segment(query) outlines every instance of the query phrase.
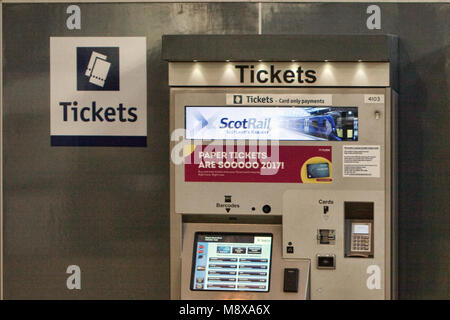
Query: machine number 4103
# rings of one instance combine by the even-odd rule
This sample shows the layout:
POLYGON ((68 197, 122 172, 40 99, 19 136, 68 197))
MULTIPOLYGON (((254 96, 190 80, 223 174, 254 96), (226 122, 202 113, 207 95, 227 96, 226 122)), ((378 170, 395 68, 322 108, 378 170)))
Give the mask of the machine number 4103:
POLYGON ((369 103, 384 103, 384 95, 370 95, 366 94, 365 96, 364 94, 364 103, 368 104, 369 103))

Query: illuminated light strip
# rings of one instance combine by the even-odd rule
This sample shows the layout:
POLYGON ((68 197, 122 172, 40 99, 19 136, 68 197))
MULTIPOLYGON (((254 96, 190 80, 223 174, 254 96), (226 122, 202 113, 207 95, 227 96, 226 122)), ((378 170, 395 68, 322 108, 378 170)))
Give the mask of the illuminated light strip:
MULTIPOLYGON (((83 3, 143 3, 161 3, 161 0, 80 0, 76 2, 83 3)), ((2 3, 61 3, 65 1, 59 0, 3 0, 2 3)), ((431 0, 384 0, 381 2, 392 3, 429 3, 431 0)), ((191 3, 200 2, 197 0, 164 0, 164 2, 171 3, 191 3)), ((371 3, 375 1, 371 0, 341 0, 341 2, 346 3, 371 3)), ((249 0, 246 2, 253 3, 257 2, 260 3, 273 3, 275 0, 249 0)), ((207 3, 234 2, 231 0, 209 0, 205 2, 207 3)), ((299 3, 298 0, 279 0, 275 2, 282 3, 299 3)), ((438 3, 442 3, 449 2, 446 0, 435 0, 433 2, 438 3)), ((315 0, 314 2, 320 3, 321 2, 330 2, 330 0, 315 0)))

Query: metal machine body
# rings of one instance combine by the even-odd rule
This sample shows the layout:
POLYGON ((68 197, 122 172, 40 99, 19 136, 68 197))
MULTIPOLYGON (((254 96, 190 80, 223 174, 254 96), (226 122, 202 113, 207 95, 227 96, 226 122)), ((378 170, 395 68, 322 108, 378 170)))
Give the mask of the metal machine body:
MULTIPOLYGON (((220 36, 212 38, 198 36, 197 53, 173 53, 174 43, 186 41, 182 36, 169 36, 163 39, 163 56, 169 63, 171 150, 171 298, 176 299, 391 299, 396 297, 396 264, 395 113, 396 103, 394 59, 372 57, 365 62, 363 52, 359 53, 362 59, 332 62, 325 59, 326 51, 318 52, 322 38, 309 49, 317 55, 317 61, 304 61, 293 56, 292 61, 254 61, 253 53, 248 54, 252 60, 217 61, 220 57, 212 55, 210 62, 201 48, 209 41, 220 42, 220 36), (196 55, 203 57, 198 61, 185 61, 196 55), (263 242, 270 238, 271 247, 263 242)), ((261 39, 254 35, 255 44, 271 40, 275 44, 277 38, 261 39)), ((282 45, 277 49, 285 55, 291 49, 282 45)), ((357 48, 359 39, 344 38, 357 48)), ((236 41, 250 41, 236 35, 236 41)), ((385 37, 387 43, 392 43, 392 37, 385 37)), ((335 55, 343 54, 337 48, 335 55)))

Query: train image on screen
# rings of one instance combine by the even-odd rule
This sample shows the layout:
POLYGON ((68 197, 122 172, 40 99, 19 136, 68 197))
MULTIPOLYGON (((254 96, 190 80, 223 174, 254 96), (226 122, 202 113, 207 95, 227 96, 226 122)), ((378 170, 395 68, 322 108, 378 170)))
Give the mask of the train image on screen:
POLYGON ((309 136, 314 140, 345 141, 358 141, 358 111, 356 107, 332 107, 324 108, 320 108, 304 108, 305 112, 303 116, 284 117, 281 119, 283 128, 290 130, 309 136))

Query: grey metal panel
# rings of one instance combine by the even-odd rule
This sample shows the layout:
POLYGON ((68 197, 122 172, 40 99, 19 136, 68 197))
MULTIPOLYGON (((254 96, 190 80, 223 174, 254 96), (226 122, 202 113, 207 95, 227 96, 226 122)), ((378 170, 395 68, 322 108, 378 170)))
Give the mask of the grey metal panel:
POLYGON ((399 40, 397 36, 393 37, 389 37, 388 41, 390 42, 389 47, 390 52, 389 54, 391 59, 390 60, 390 78, 391 88, 395 90, 398 90, 399 86, 398 80, 399 81, 398 77, 399 60, 398 62, 399 56, 399 52, 398 54, 399 46, 399 40))
POLYGON ((162 58, 169 61, 224 61, 228 59, 234 61, 255 61, 259 60, 268 61, 322 61, 326 60, 335 61, 377 61, 384 62, 391 61, 395 54, 395 36, 389 35, 375 35, 365 36, 348 34, 332 35, 323 34, 313 35, 264 35, 190 35, 186 36, 174 35, 163 35, 162 50, 162 58))
POLYGON ((167 63, 161 60, 161 37, 163 33, 251 33, 257 31, 257 4, 219 4, 79 4, 82 12, 82 30, 68 31, 65 25, 67 4, 3 4, 4 92, 3 108, 4 136, 4 297, 10 299, 162 299, 169 297, 169 94, 167 83, 167 63), (146 36, 148 52, 148 114, 148 148, 94 148, 50 147, 49 106, 49 36, 146 36), (72 264, 80 265, 82 274, 81 290, 67 290, 66 285, 66 267, 72 264))
POLYGON ((263 33, 272 34, 289 34, 356 33, 369 35, 390 33, 398 35, 399 41, 398 170, 399 178, 398 229, 398 263, 399 299, 448 299, 450 296, 448 284, 448 266, 450 262, 448 228, 450 221, 448 213, 448 190, 450 189, 448 175, 448 160, 449 140, 441 137, 448 137, 450 124, 448 115, 449 91, 450 29, 448 23, 450 19, 450 7, 449 3, 407 4, 396 4, 376 3, 381 9, 381 30, 367 30, 366 25, 366 9, 369 4, 320 3, 296 4, 271 3, 263 5, 263 33))
POLYGON ((391 202, 391 259, 392 263, 391 276, 392 282, 391 295, 393 299, 398 299, 398 290, 399 292, 398 283, 398 242, 399 241, 398 234, 398 93, 392 90, 391 93, 391 101, 390 105, 391 113, 391 139, 390 143, 391 147, 391 185, 392 185, 390 198, 391 202))

